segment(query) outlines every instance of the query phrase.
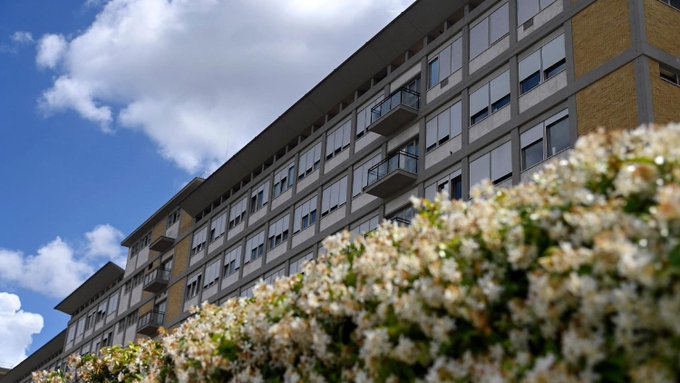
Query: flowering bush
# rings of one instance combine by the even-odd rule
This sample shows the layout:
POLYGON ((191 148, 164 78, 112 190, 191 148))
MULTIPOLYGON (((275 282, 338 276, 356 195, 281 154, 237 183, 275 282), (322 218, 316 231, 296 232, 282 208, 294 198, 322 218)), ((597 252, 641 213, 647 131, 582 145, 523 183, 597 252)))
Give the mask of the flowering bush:
POLYGON ((304 274, 256 286, 253 299, 232 299, 222 307, 205 305, 176 331, 126 348, 115 347, 102 351, 100 356, 72 357, 70 374, 43 372, 34 374, 35 383, 81 381, 287 382, 678 382, 680 378, 680 124, 661 129, 643 128, 624 133, 599 133, 580 139, 568 159, 550 163, 531 182, 510 189, 476 188, 471 202, 451 201, 441 196, 436 201, 414 200, 420 212, 408 228, 386 223, 370 235, 351 241, 347 232, 326 239, 327 254, 306 265, 304 274))

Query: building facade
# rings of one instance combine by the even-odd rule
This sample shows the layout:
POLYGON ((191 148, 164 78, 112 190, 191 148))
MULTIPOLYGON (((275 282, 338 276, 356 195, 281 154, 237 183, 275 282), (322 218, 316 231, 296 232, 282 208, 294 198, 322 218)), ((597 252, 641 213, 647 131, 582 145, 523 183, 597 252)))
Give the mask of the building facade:
MULTIPOLYGON (((321 239, 344 229, 361 236, 387 218, 406 225, 414 213, 409 201, 411 196, 430 198, 444 190, 453 198, 469 199, 471 187, 486 179, 502 187, 524 182, 546 161, 566 154, 579 136, 601 127, 609 129, 631 128, 643 123, 680 121, 680 2, 676 0, 483 0, 452 1, 420 0, 412 5, 285 112, 207 179, 194 179, 121 243, 130 250, 125 270, 107 264, 56 308, 72 316, 63 335, 61 351, 52 359, 25 365, 57 366, 69 353, 95 353, 102 347, 130 342, 140 337, 154 337, 159 327, 174 328, 191 315, 190 308, 205 301, 218 304, 236 296, 249 297, 256 282, 300 273, 303 263, 322 252, 321 239)), ((11 372, 0 381, 23 382, 27 375, 11 372)))

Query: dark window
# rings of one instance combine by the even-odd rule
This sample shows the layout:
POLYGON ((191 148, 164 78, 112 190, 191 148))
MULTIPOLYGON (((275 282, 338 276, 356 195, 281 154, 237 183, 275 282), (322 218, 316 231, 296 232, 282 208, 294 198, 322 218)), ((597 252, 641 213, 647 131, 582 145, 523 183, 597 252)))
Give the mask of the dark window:
POLYGON ((520 83, 520 92, 523 94, 533 89, 539 85, 541 81, 541 77, 540 72, 536 72, 520 83))
POLYGON ((530 168, 539 163, 543 161, 543 140, 541 139, 529 145, 522 150, 522 170, 530 168))
POLYGON ((486 118, 489 114, 489 112, 488 108, 486 108, 481 111, 477 113, 471 117, 471 121, 472 125, 476 124, 479 122, 480 122, 486 118))
POLYGON ((566 59, 567 58, 563 59, 546 69, 545 68, 544 75, 545 79, 548 79, 561 72, 566 68, 566 59))
POLYGON ((437 58, 435 59, 429 63, 429 82, 428 87, 431 88, 438 84, 439 84, 439 59, 437 58))
POLYGON ((568 117, 564 117, 564 118, 546 127, 547 131, 548 141, 548 147, 549 155, 552 156, 556 154, 569 147, 570 142, 569 131, 568 124, 569 126, 569 121, 568 117))
POLYGON ((511 99, 510 93, 492 104, 492 113, 497 111, 503 108, 509 104, 511 99))
POLYGON ((660 64, 660 76, 662 79, 670 82, 677 85, 680 85, 680 74, 672 68, 662 64, 660 64))
POLYGON ((462 199, 462 176, 460 175, 452 179, 451 192, 450 196, 454 199, 462 199))

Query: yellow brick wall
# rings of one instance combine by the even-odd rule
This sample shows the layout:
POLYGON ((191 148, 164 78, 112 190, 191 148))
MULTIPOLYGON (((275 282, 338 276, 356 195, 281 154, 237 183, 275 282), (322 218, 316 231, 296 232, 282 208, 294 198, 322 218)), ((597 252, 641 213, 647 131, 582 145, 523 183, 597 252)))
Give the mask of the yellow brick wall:
POLYGON ((652 85, 654 114, 654 122, 660 124, 665 124, 671 122, 680 122, 680 87, 661 79, 658 62, 650 60, 650 76, 652 85))
POLYGON ((186 278, 183 278, 174 284, 168 289, 167 305, 165 323, 169 323, 173 322, 179 318, 183 312, 184 296, 185 287, 186 281, 185 283, 186 278))
POLYGON ((577 104, 578 126, 579 136, 595 130, 599 127, 603 127, 608 130, 623 129, 629 129, 639 125, 636 85, 634 63, 630 63, 605 77, 579 92, 576 97, 577 104))
POLYGON ((680 10, 675 9, 657 0, 644 0, 647 38, 650 45, 654 46, 680 58, 680 10))
POLYGON ((191 237, 189 236, 185 238, 175 246, 172 269, 172 277, 176 277, 180 275, 186 271, 188 266, 189 261, 190 249, 191 237))
POLYGON ((575 72, 577 79, 632 47, 632 41, 628 0, 598 0, 580 12, 572 20, 575 72))
POLYGON ((180 227, 179 234, 180 236, 189 231, 190 231, 193 226, 194 220, 192 216, 191 216, 183 210, 181 210, 180 219, 180 227))
POLYGON ((166 225, 166 220, 161 218, 160 222, 156 223, 152 230, 151 240, 152 242, 159 238, 161 236, 165 235, 166 225))

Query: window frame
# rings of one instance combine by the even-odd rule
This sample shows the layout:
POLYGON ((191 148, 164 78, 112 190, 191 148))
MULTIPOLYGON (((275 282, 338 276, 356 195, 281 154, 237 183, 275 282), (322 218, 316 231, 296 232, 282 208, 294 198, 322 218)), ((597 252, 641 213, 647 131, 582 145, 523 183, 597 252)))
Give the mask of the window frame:
POLYGON ((294 212, 293 232, 293 236, 305 231, 305 230, 314 225, 319 218, 317 209, 319 196, 315 194, 307 198, 303 202, 296 205, 294 212), (305 218, 307 219, 305 223, 305 218))
POLYGON ((566 39, 565 32, 555 36, 533 51, 518 62, 519 83, 518 85, 519 95, 522 96, 530 92, 549 80, 566 71, 567 70, 566 53, 566 39), (560 42, 559 46, 562 50, 562 58, 554 62, 551 66, 545 67, 544 49, 551 48, 551 44, 560 42), (538 68, 532 71, 526 76, 522 77, 522 65, 532 58, 537 54, 538 62, 538 68), (525 90, 523 85, 526 83, 533 84, 525 90), (530 80, 537 80, 537 82, 527 82, 530 80))
POLYGON ((463 52, 463 35, 457 35, 448 43, 444 44, 442 48, 428 59, 427 69, 428 83, 428 90, 431 89, 440 84, 446 79, 458 71, 462 69, 463 64, 462 60, 463 52), (442 66, 442 63, 447 56, 448 58, 448 66, 442 66), (436 76, 433 75, 433 64, 436 63, 436 76), (457 56, 455 55, 454 48, 454 44, 458 54, 457 56), (443 69, 448 68, 448 74, 447 72, 443 69))
POLYGON ((295 183, 297 177, 295 176, 296 166, 295 161, 291 161, 288 165, 281 168, 274 174, 274 182, 273 186, 272 199, 275 199, 293 187, 295 183))
POLYGON ((287 241, 290 236, 289 230, 290 224, 290 214, 286 213, 270 223, 267 237, 267 243, 270 250, 276 248, 281 245, 285 245, 287 241))
POLYGON ((510 31, 510 21, 509 2, 506 1, 502 4, 497 5, 496 8, 491 11, 485 16, 476 20, 470 25, 469 44, 469 61, 472 61, 481 55, 502 39, 509 35, 510 31), (490 21, 495 14, 504 9, 507 14, 507 30, 496 39, 492 41, 492 29, 495 24, 490 21), (486 30, 484 36, 486 37, 485 48, 479 51, 473 51, 473 47, 478 44, 473 44, 473 35, 477 27, 484 24, 486 25, 486 30))
POLYGON ((193 233, 192 239, 192 243, 190 252, 190 256, 194 256, 200 252, 205 248, 207 243, 207 239, 208 225, 204 225, 193 233), (197 244, 197 240, 202 241, 197 244))
POLYGON ((326 160, 329 160, 335 157, 349 148, 351 143, 351 122, 352 122, 351 118, 348 118, 337 124, 326 133, 326 160))
POLYGON ((554 153, 550 150, 551 140, 549 135, 549 129, 556 126, 563 121, 567 120, 566 128, 568 136, 571 137, 571 130, 569 121, 570 115, 568 109, 564 109, 527 128, 520 132, 520 168, 521 172, 529 170, 570 148, 573 144, 570 139, 569 144, 561 148, 554 153), (524 153, 527 148, 538 143, 541 142, 542 160, 527 167, 524 153))
POLYGON ((348 175, 345 175, 340 178, 335 180, 327 186, 323 188, 321 198, 322 198, 321 211, 321 217, 322 219, 344 206, 347 202, 348 181, 349 181, 348 175))
POLYGON ((370 155, 359 165, 353 168, 352 189, 352 199, 359 197, 363 193, 363 189, 367 186, 368 178, 368 169, 376 165, 382 161, 382 152, 377 152, 370 155))
MULTIPOLYGON (((428 153, 436 149, 445 143, 456 137, 462 133, 463 126, 462 113, 462 100, 459 98, 458 100, 437 113, 431 115, 429 119, 426 119, 425 134, 426 138, 425 142, 426 148, 425 152, 428 153), (440 116, 448 112, 448 127, 447 134, 440 137, 440 133, 444 131, 439 127, 440 121, 440 116), (458 119, 459 124, 458 129, 454 130, 455 126, 454 109, 458 110, 458 119), (432 136, 434 136, 435 140, 432 144, 429 143, 432 136), (431 130, 435 134, 431 135, 431 130)), ((444 122, 443 117, 441 122, 444 122)))
POLYGON ((241 259, 243 248, 241 244, 239 244, 234 247, 226 251, 223 256, 224 260, 222 268, 223 273, 223 277, 228 277, 238 272, 240 268, 241 263, 241 259))
POLYGON ((298 164, 298 181, 305 179, 319 169, 321 161, 321 147, 322 143, 320 139, 316 143, 312 144, 306 148, 301 153, 299 157, 298 164), (305 160, 305 165, 303 168, 302 163, 305 160))
POLYGON ((469 128, 478 124, 485 120, 492 115, 504 109, 510 105, 512 101, 511 97, 510 74, 509 68, 501 72, 488 77, 488 81, 483 82, 481 86, 477 87, 473 87, 474 91, 470 92, 468 96, 469 102, 469 128), (492 101, 493 90, 492 87, 494 81, 504 81, 501 84, 507 83, 507 93, 503 96, 492 101), (486 93, 486 107, 478 110, 473 114, 473 99, 479 92, 486 93), (508 77, 502 79, 503 76, 508 77))

